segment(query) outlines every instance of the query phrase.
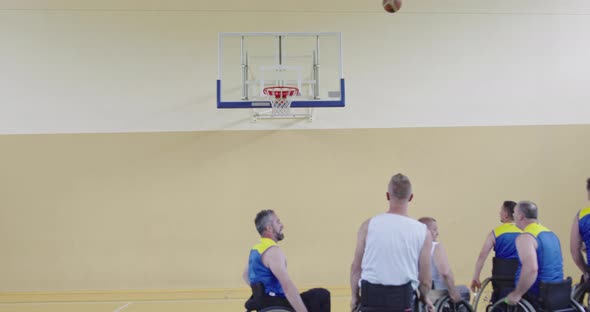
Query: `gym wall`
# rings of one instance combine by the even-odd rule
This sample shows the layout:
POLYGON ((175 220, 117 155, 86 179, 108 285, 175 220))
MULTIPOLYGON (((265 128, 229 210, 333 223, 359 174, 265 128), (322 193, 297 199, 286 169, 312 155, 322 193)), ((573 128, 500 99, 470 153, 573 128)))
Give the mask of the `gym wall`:
POLYGON ((458 282, 467 283, 486 234, 497 224, 501 201, 531 199, 539 205, 541 222, 561 237, 566 275, 578 276, 569 253, 569 226, 576 211, 588 205, 584 185, 590 174, 590 150, 585 143, 590 132, 589 94, 585 78, 590 68, 590 45, 586 39, 590 6, 587 2, 512 1, 406 1, 400 13, 384 14, 378 1, 302 1, 283 3, 274 1, 189 3, 181 0, 153 3, 138 1, 5 1, 0 4, 0 147, 2 151, 0 190, 0 262, 0 293, 43 291, 119 290, 242 289, 241 275, 249 249, 258 240, 252 219, 260 209, 275 209, 285 225, 286 240, 280 244, 288 256, 290 274, 301 288, 317 286, 346 289, 357 229, 364 219, 386 210, 385 192, 389 176, 400 171, 412 178, 416 197, 410 209, 412 217, 434 216, 458 282), (347 83, 347 108, 316 110, 314 121, 250 121, 249 111, 215 109, 215 82, 217 75, 217 33, 231 31, 341 31, 343 35, 344 72, 347 83))

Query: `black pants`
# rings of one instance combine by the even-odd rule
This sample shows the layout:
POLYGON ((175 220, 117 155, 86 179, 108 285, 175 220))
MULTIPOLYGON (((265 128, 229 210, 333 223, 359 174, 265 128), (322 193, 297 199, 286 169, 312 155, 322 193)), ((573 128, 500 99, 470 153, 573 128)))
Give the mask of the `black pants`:
MULTIPOLYGON (((323 288, 314 288, 300 294, 304 304, 309 312, 331 312, 331 305, 330 292, 323 288)), ((264 296, 260 301, 260 309, 267 307, 274 306, 281 306, 285 307, 292 308, 287 299, 279 297, 264 296)))

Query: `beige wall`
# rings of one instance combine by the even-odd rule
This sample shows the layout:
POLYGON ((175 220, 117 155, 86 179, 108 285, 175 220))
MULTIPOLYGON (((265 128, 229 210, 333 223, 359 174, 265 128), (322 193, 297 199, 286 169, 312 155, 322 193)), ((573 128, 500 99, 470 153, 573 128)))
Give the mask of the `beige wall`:
POLYGON ((587 204, 584 183, 590 172, 590 151, 584 143, 590 133, 590 125, 563 126, 429 128, 334 130, 43 135, 0 136, 1 161, 0 198, 0 277, 0 292, 139 289, 238 288, 243 286, 240 277, 250 246, 258 239, 252 221, 259 209, 275 208, 285 225, 286 240, 281 243, 289 259, 289 269, 296 283, 302 287, 316 286, 346 287, 356 231, 363 219, 385 210, 387 204, 384 195, 389 176, 401 170, 413 179, 416 197, 411 209, 411 216, 431 215, 439 220, 442 241, 446 246, 458 280, 464 282, 470 278, 475 259, 485 236, 498 222, 497 208, 503 199, 531 199, 539 204, 542 223, 557 232, 562 241, 566 274, 576 275, 567 249, 569 226, 575 211, 587 204))
MULTIPOLYGON (((408 0, 397 14, 384 13, 379 1, 335 0, 289 2, 272 0, 242 1, 38 0, 0 1, 0 125, 1 134, 88 133, 241 130, 322 129, 585 124, 590 124, 590 106, 588 102, 587 74, 590 70, 590 43, 586 40, 590 22, 590 2, 586 0, 551 1, 547 0, 456 0, 452 1, 408 0), (295 32, 342 31, 343 45, 343 70, 346 81, 346 108, 316 110, 313 123, 250 122, 249 110, 216 110, 215 80, 218 76, 218 33, 236 31, 259 32, 291 31, 295 32)), ((322 65, 321 77, 327 77, 329 68, 322 65)))
MULTIPOLYGON (((439 220, 441 233, 459 282, 467 282, 483 238, 497 222, 497 209, 503 199, 532 199, 540 205, 542 222, 558 233, 567 252, 569 224, 575 211, 587 204, 583 182, 590 174, 587 140, 590 129, 587 80, 590 49, 586 32, 589 26, 590 2, 583 0, 560 1, 538 0, 457 1, 407 0, 399 14, 385 14, 378 1, 337 0, 261 1, 28 0, 2 0, 0 8, 0 302, 221 299, 232 308, 218 308, 219 300, 200 301, 208 307, 187 310, 237 311, 248 292, 239 278, 250 247, 258 239, 251 220, 259 209, 275 208, 285 224, 287 239, 281 243, 289 258, 289 269, 299 287, 328 286, 337 297, 333 311, 346 310, 349 267, 357 228, 364 219, 386 209, 384 194, 389 176, 400 170, 411 176, 417 193, 411 216, 431 215, 439 220), (249 110, 216 110, 215 101, 218 32, 342 31, 347 108, 316 110, 313 122, 250 122, 249 110)), ((565 253, 566 275, 576 275, 570 257, 565 253)), ((60 311, 79 310, 78 306, 56 307, 60 311)), ((0 311, 16 311, 0 304, 0 311)), ((34 311, 29 305, 18 311, 34 311)))

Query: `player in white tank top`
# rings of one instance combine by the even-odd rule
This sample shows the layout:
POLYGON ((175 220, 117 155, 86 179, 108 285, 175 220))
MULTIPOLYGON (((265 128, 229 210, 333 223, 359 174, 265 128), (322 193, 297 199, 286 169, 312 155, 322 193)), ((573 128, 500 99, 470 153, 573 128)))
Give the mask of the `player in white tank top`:
POLYGON ((371 219, 369 223, 364 252, 361 268, 362 268, 361 279, 369 282, 373 284, 390 285, 401 285, 411 282, 414 289, 418 288, 418 263, 420 252, 426 236, 426 226, 415 220, 408 217, 389 213, 384 213, 371 219))
POLYGON ((426 226, 408 217, 408 206, 413 197, 412 187, 408 178, 401 174, 396 174, 391 178, 386 195, 389 202, 389 209, 387 213, 378 215, 364 222, 359 229, 353 262, 351 266, 350 282, 351 288, 351 310, 355 310, 360 303, 360 281, 365 280, 371 284, 390 285, 403 285, 410 282, 414 289, 419 288, 420 300, 434 310, 434 306, 427 296, 432 286, 430 267, 430 254, 432 246, 432 237, 426 226))

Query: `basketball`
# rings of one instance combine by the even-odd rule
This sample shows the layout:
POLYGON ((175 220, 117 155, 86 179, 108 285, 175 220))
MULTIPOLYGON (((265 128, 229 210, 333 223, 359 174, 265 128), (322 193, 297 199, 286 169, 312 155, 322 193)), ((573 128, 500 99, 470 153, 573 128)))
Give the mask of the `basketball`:
POLYGON ((383 6, 384 10, 390 13, 394 13, 400 9, 402 4, 402 0, 383 0, 383 6))

